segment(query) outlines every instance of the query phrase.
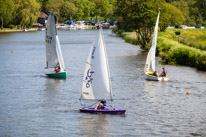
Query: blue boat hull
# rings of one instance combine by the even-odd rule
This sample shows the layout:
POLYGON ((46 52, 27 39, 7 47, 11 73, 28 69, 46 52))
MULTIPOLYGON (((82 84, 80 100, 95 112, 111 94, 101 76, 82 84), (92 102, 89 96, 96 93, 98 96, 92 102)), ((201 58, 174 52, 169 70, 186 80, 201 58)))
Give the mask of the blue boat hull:
POLYGON ((96 110, 93 108, 83 108, 78 110, 80 110, 80 112, 89 113, 96 113, 111 114, 125 114, 126 110, 124 109, 109 108, 100 109, 96 109, 96 110))
POLYGON ((53 73, 46 74, 48 77, 53 78, 66 78, 67 73, 65 72, 67 71, 63 72, 53 73))

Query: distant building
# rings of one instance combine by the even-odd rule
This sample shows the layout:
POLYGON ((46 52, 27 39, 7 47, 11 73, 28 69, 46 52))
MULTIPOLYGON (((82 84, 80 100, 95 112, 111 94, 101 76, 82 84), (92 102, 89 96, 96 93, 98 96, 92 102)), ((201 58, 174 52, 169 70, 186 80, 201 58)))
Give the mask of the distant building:
POLYGON ((39 23, 43 25, 44 27, 47 19, 48 19, 48 15, 42 12, 41 12, 38 18, 37 24, 38 23, 39 23))

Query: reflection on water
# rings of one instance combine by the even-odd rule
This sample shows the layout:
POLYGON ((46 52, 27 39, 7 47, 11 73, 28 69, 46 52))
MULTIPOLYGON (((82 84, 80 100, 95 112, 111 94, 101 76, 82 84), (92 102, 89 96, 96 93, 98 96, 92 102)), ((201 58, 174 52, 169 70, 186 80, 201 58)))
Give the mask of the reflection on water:
POLYGON ((101 114, 94 116, 87 116, 79 118, 83 123, 82 124, 80 127, 83 129, 80 131, 81 135, 85 135, 89 137, 93 136, 97 136, 101 135, 102 136, 106 136, 108 132, 109 126, 109 121, 107 121, 106 116, 108 115, 104 115, 101 114))
POLYGON ((84 31, 58 31, 66 69, 68 70, 68 78, 63 80, 59 79, 50 79, 43 75, 49 71, 44 69, 46 57, 45 56, 44 31, 29 33, 0 33, 0 128, 0 136, 40 136, 38 137, 48 136, 138 136, 206 136, 206 85, 206 72, 198 71, 193 68, 183 66, 160 65, 158 57, 156 67, 159 73, 163 66, 168 70, 169 81, 165 82, 145 81, 144 68, 147 53, 142 51, 137 47, 124 42, 120 37, 116 37, 110 30, 104 30, 105 40, 111 77, 111 81, 114 101, 113 101, 115 108, 122 108, 127 110, 125 116, 81 113, 79 111, 80 105, 79 101, 85 64, 91 45, 97 34, 97 30, 86 30, 84 31), (186 95, 186 90, 190 90, 190 95, 186 95), (10 53, 13 49, 14 53, 10 53))
POLYGON ((56 91, 57 92, 62 89, 63 82, 66 80, 62 79, 57 79, 47 78, 46 76, 45 85, 45 91, 56 91))
MULTIPOLYGON (((110 133, 113 132, 115 133, 112 135, 118 136, 123 135, 121 134, 125 131, 118 130, 122 128, 119 122, 124 122, 123 121, 119 119, 123 119, 122 118, 124 119, 125 115, 115 115, 97 114, 87 114, 80 117, 79 118, 82 124, 80 126, 80 133, 81 135, 85 135, 89 137, 94 136, 110 136, 110 133), (116 123, 115 124, 113 120, 116 118, 120 120, 116 123), (116 128, 120 128, 117 130, 116 128)), ((127 125, 126 122, 125 125, 127 125)))

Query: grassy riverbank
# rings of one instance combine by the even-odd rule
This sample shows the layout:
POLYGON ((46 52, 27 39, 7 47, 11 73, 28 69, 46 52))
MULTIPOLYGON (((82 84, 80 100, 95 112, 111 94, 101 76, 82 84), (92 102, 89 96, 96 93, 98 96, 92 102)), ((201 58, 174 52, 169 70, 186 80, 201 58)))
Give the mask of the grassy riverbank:
MULTIPOLYGON (((156 50, 158 55, 162 58, 162 62, 168 64, 175 65, 173 64, 186 65, 191 66, 197 68, 197 69, 206 71, 206 29, 168 29, 164 32, 158 32, 157 48, 156 50)), ((126 42, 128 42, 136 45, 137 41, 135 33, 123 33, 123 35, 122 35, 126 42)))
MULTIPOLYGON (((4 29, 0 29, 0 32, 21 32, 25 31, 24 29, 20 29, 12 28, 13 29, 9 28, 2 28, 4 29)), ((37 28, 30 28, 26 30, 27 31, 37 31, 37 28)))

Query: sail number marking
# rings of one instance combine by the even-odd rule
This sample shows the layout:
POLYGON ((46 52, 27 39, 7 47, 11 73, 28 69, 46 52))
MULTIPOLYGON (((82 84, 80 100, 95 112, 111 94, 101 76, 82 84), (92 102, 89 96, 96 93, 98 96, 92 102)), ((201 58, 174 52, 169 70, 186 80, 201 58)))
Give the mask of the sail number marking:
POLYGON ((52 38, 51 36, 46 35, 46 42, 50 44, 51 44, 52 38))
POLYGON ((86 78, 85 76, 86 84, 86 88, 89 88, 90 86, 91 83, 92 85, 92 79, 93 81, 92 75, 94 72, 95 71, 90 71, 90 69, 88 69, 87 74, 86 78))

